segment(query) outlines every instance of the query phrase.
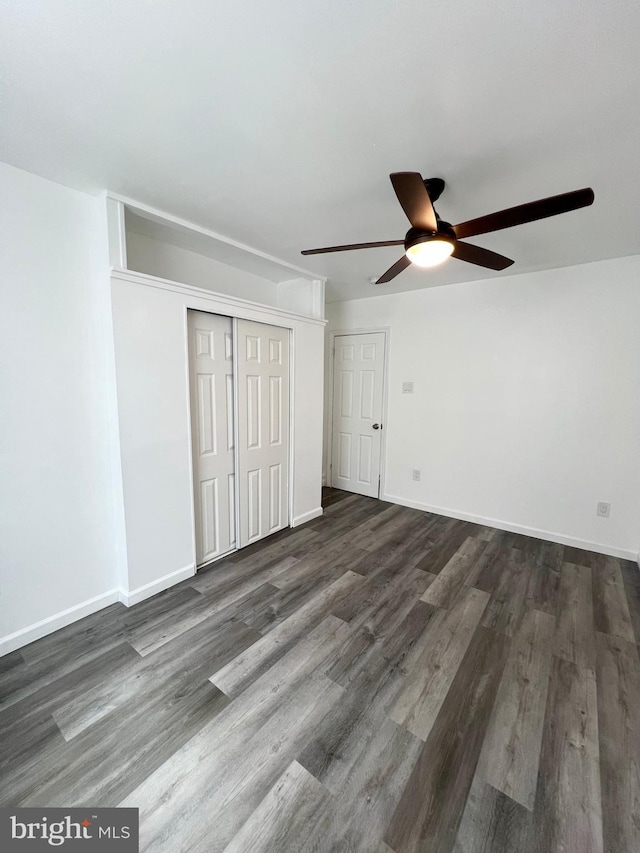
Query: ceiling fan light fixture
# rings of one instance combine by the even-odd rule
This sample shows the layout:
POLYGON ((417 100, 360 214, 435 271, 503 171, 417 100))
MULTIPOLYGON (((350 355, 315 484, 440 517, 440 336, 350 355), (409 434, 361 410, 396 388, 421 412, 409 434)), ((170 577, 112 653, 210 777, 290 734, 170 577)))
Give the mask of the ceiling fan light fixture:
POLYGON ((589 187, 533 201, 454 225, 441 219, 433 209, 433 202, 439 198, 445 186, 444 180, 439 178, 424 179, 418 172, 394 172, 389 177, 398 200, 411 225, 404 239, 332 246, 302 251, 303 255, 359 249, 403 245, 405 253, 375 281, 375 285, 386 284, 413 264, 422 267, 433 267, 443 262, 449 257, 491 270, 500 271, 512 266, 513 260, 490 250, 465 242, 465 238, 509 228, 586 207, 594 203, 594 191, 589 187))
POLYGON ((445 261, 453 252, 454 246, 449 240, 438 237, 426 237, 426 238, 407 247, 405 253, 407 258, 414 264, 421 267, 433 267, 445 261))

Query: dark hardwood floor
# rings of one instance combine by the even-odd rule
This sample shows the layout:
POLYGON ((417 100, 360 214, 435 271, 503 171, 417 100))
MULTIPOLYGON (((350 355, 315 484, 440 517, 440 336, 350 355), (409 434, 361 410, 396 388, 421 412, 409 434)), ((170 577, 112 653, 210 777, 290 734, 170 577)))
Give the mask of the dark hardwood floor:
POLYGON ((302 527, 286 531, 219 562, 183 584, 130 609, 118 604, 0 659, 0 806, 139 806, 142 850, 154 853, 320 853, 327 850, 360 853, 592 853, 639 853, 640 841, 640 571, 633 563, 326 489, 324 516, 302 527))

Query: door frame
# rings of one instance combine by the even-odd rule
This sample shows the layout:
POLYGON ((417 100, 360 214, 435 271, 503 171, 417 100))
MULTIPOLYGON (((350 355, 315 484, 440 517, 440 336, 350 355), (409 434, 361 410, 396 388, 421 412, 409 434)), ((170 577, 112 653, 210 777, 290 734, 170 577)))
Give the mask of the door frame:
MULTIPOLYGON (((194 490, 194 457, 192 431, 192 418, 190 388, 190 361, 188 315, 192 311, 226 317, 232 321, 233 370, 233 386, 234 396, 233 406, 234 426, 238 422, 238 376, 236 368, 237 358, 237 320, 242 319, 254 319, 250 317, 245 317, 240 313, 229 313, 219 310, 205 309, 187 304, 184 308, 183 317, 186 385, 186 409, 188 436, 191 526, 194 575, 198 573, 197 560, 195 497, 194 490)), ((288 527, 293 528, 294 512, 293 502, 294 476, 293 466, 294 446, 294 330, 290 325, 281 325, 276 322, 269 323, 259 319, 254 321, 269 325, 273 325, 288 332, 289 359, 289 394, 288 503, 287 507, 288 527)), ((235 496, 236 548, 212 559, 201 567, 207 566, 241 550, 238 546, 239 538, 239 487, 236 479, 235 496)), ((238 442, 234 439, 234 466, 237 473, 239 451, 238 442)))
POLYGON ((377 326, 379 327, 329 330, 329 367, 328 371, 327 432, 327 449, 325 478, 327 485, 331 487, 332 477, 333 429, 335 345, 337 337, 348 335, 360 335, 380 333, 385 336, 383 367, 382 410, 381 414, 382 422, 382 433, 381 438, 378 501, 385 492, 386 446, 388 402, 389 370, 389 356, 391 336, 391 326, 377 326))

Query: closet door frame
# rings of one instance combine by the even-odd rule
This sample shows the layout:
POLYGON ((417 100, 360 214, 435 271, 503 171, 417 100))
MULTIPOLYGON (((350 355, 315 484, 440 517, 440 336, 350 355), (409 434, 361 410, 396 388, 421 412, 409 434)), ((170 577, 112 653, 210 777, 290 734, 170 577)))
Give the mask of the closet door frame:
MULTIPOLYGON (((196 311, 230 318, 232 322, 233 369, 233 384, 234 396, 233 405, 234 431, 237 427, 238 419, 238 372, 236 368, 238 355, 237 321, 242 318, 267 325, 273 325, 288 331, 289 353, 289 405, 288 422, 289 426, 287 527, 293 527, 294 449, 294 369, 295 349, 294 342, 295 330, 288 324, 278 322, 279 318, 274 316, 274 322, 268 322, 258 316, 244 316, 240 313, 229 313, 188 303, 184 310, 184 336, 187 397, 187 420, 189 453, 190 497, 193 562, 195 567, 197 557, 194 458, 191 403, 190 394, 190 356, 188 311, 196 311)), ((239 512, 239 485, 237 474, 239 467, 239 443, 236 436, 234 443, 234 466, 236 474, 236 486, 234 492, 235 508, 236 549, 212 559, 204 565, 209 565, 238 551, 240 521, 239 512)))

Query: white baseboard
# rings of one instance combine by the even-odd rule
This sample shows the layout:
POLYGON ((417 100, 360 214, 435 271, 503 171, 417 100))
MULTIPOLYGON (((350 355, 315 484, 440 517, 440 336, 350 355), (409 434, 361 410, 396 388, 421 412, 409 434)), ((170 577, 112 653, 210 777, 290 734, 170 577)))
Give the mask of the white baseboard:
POLYGON ((146 599, 194 575, 195 571, 194 564, 190 565, 150 583, 133 590, 115 589, 81 603, 11 634, 0 638, 0 657, 10 653, 119 601, 128 607, 146 599))
POLYGON ((576 538, 552 531, 543 530, 496 519, 472 514, 448 508, 433 506, 392 495, 384 494, 380 499, 393 503, 415 509, 475 523, 519 534, 554 542, 560 544, 600 553, 619 558, 636 561, 640 564, 640 556, 632 551, 576 538))
POLYGON ((314 509, 299 516, 293 518, 292 527, 296 527, 301 525, 323 515, 323 511, 322 507, 318 507, 314 509))
POLYGON ((119 589, 119 600, 128 607, 132 606, 189 578, 195 576, 195 567, 193 563, 174 572, 168 574, 152 582, 132 590, 119 589))
POLYGON ((64 627, 114 603, 120 600, 120 590, 115 589, 67 609, 7 636, 0 638, 0 656, 6 655, 64 627))

